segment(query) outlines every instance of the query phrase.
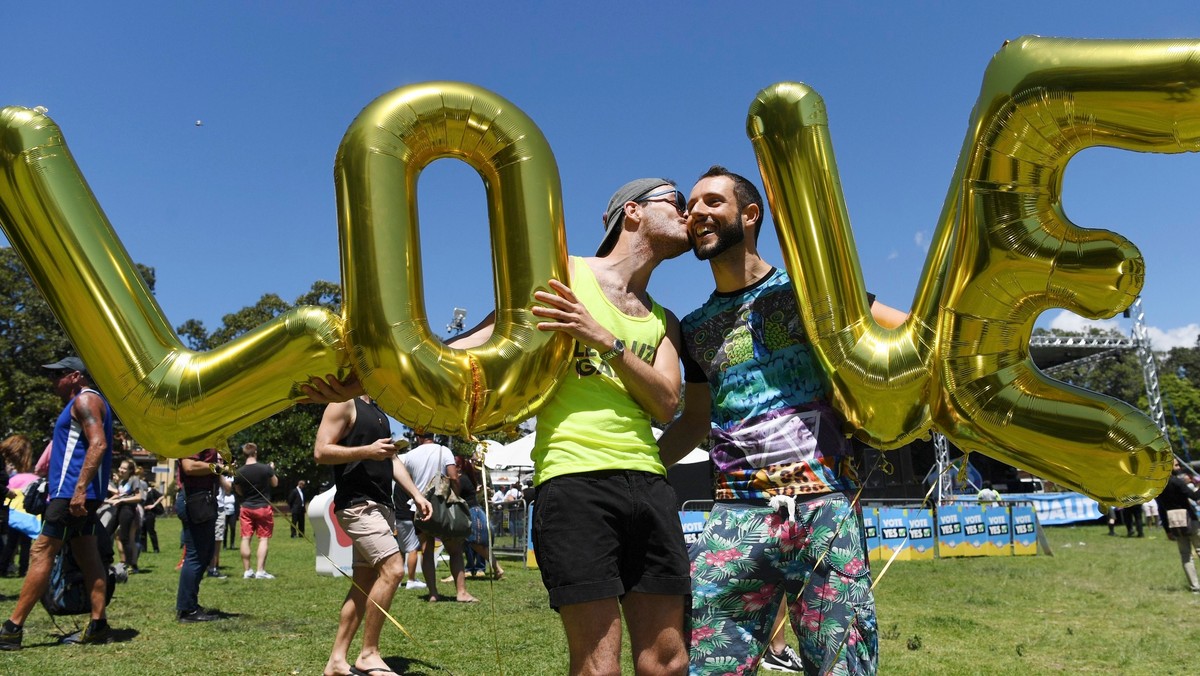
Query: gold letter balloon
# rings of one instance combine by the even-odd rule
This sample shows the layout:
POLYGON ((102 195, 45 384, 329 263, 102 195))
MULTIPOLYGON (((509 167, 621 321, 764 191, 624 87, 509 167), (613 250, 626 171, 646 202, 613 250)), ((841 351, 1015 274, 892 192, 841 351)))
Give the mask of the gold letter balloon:
POLYGON ((1116 232, 1083 229, 1068 221, 1061 204, 1062 177, 1069 158, 1084 148, 1100 145, 1145 152, 1174 153, 1200 151, 1200 42, 1067 40, 1026 37, 1006 44, 990 63, 906 325, 888 332, 871 321, 835 164, 824 104, 814 90, 802 84, 782 83, 761 91, 749 112, 748 127, 813 347, 830 375, 833 397, 857 437, 886 448, 895 448, 935 428, 961 449, 981 452, 1112 505, 1141 503, 1159 493, 1172 467, 1169 445, 1151 419, 1126 403, 1050 379, 1037 370, 1029 355, 1029 337, 1040 312, 1060 307, 1089 318, 1110 317, 1129 306, 1141 290, 1145 265, 1136 247, 1116 232))
POLYGON ((11 106, 0 111, 0 225, 90 371, 93 381, 103 390, 130 434, 151 452, 180 458, 222 443, 236 431, 287 408, 300 396, 296 387, 315 375, 346 373, 340 319, 321 308, 297 308, 219 348, 201 354, 184 348, 151 294, 86 183, 57 126, 45 114, 11 106))
POLYGON ((552 395, 567 366, 571 343, 564 334, 541 332, 531 311, 534 291, 552 278, 567 279, 567 259, 558 169, 548 143, 536 125, 512 103, 484 89, 460 83, 436 82, 400 88, 375 100, 354 120, 339 149, 336 172, 347 339, 355 368, 365 388, 386 411, 410 426, 461 435, 511 426, 535 412, 552 395), (496 311, 493 335, 486 344, 465 350, 448 347, 431 334, 424 306, 416 196, 418 175, 430 162, 443 157, 460 158, 480 172, 487 194, 495 284, 496 311))
POLYGON ((393 415, 411 426, 464 435, 500 428, 533 414, 555 388, 571 345, 562 336, 539 333, 529 308, 534 290, 552 277, 566 279, 566 251, 557 168, 548 145, 538 128, 510 102, 479 88, 452 82, 402 87, 371 104, 349 129, 337 159, 337 181, 346 313, 344 320, 320 308, 302 306, 217 349, 202 354, 185 349, 171 328, 88 187, 57 126, 46 115, 16 106, 0 110, 0 225, 101 388, 134 438, 161 456, 182 457, 224 442, 231 434, 288 407, 301 397, 297 386, 330 373, 342 379, 356 372, 369 392, 393 415), (430 334, 423 308, 415 197, 416 178, 421 168, 437 157, 460 157, 480 171, 487 190, 496 275, 497 316, 495 333, 487 344, 467 351, 447 348, 430 334))

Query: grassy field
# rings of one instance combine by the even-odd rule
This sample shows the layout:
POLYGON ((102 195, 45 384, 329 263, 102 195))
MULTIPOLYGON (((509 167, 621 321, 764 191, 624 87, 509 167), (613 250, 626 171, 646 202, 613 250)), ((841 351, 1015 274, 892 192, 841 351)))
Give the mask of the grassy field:
MULTIPOLYGON (((895 563, 877 586, 882 674, 1141 674, 1154 675, 1195 673, 1199 598, 1187 592, 1175 548, 1158 529, 1148 529, 1146 539, 1109 538, 1104 526, 1056 527, 1047 532, 1055 556, 895 563)), ((267 568, 279 577, 269 581, 240 579, 240 560, 232 550, 221 553, 229 579, 203 582, 200 603, 236 615, 231 620, 183 626, 174 622, 178 521, 163 518, 158 524, 164 553, 143 555, 141 563, 149 572, 119 586, 108 614, 121 640, 109 646, 57 646, 58 631, 39 606, 26 624, 25 651, 0 654, 0 674, 319 674, 327 657, 346 580, 315 576, 312 545, 287 536, 286 524, 279 520, 267 568)), ((399 672, 418 674, 565 674, 565 641, 556 615, 548 609, 538 574, 515 560, 506 563, 507 576, 499 582, 480 580, 467 583, 482 604, 427 603, 410 591, 398 590, 392 613, 415 637, 411 641, 386 624, 382 644, 386 658, 399 672)), ((22 580, 0 578, 0 612, 6 617, 22 580)), ((74 631, 74 624, 59 621, 63 631, 74 631)))

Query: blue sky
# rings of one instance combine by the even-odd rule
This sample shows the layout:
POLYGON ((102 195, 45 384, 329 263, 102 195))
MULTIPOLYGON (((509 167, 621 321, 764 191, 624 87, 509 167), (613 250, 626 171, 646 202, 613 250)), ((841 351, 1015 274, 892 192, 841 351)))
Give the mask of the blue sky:
MULTIPOLYGON (((58 124, 99 201, 134 259, 157 268, 157 298, 173 326, 195 317, 214 329, 222 316, 272 291, 291 301, 317 279, 340 280, 333 174, 334 153, 351 120, 374 98, 398 86, 431 80, 461 80, 489 88, 514 102, 539 124, 555 152, 562 180, 570 252, 590 255, 601 236, 600 214, 615 187, 638 176, 667 176, 687 187, 713 162, 759 180, 754 156, 744 131, 747 108, 757 90, 781 80, 798 80, 816 87, 827 103, 838 164, 867 285, 891 306, 909 307, 986 65, 1003 41, 1026 34, 1087 38, 1200 38, 1200 15, 1193 2, 1009 2, 1002 3, 750 3, 736 11, 731 3, 527 3, 515 8, 478 3, 121 3, 11 3, 4 9, 5 65, 0 80, 0 105, 45 106, 58 124)), ((1200 166, 1197 154, 1164 156, 1092 148, 1073 160, 1066 175, 1064 205, 1077 224, 1119 231, 1140 246, 1148 265, 1143 300, 1157 348, 1194 344, 1200 328, 1200 299, 1194 291, 1197 212, 1190 197, 1200 166)), ((422 173, 419 197, 427 309, 435 331, 442 331, 456 306, 467 308, 469 325, 494 306, 483 187, 473 169, 444 159, 422 173)), ((650 287, 656 298, 681 315, 702 303, 713 286, 707 266, 686 255, 659 268, 650 287)), ((1079 322, 1052 309, 1039 323, 1074 328, 1079 322)), ((765 256, 781 265, 773 231, 763 234, 765 256)))

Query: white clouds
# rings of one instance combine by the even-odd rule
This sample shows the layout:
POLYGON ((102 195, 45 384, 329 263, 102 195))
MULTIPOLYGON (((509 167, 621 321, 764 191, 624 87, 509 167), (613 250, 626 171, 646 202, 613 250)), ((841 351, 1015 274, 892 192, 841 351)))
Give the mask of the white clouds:
POLYGON ((897 250, 891 250, 887 256, 886 260, 890 261, 898 259, 900 254, 897 250))
MULTIPOLYGON (((1177 347, 1195 347, 1200 333, 1200 324, 1192 323, 1185 326, 1165 330, 1152 326, 1147 326, 1147 335, 1155 352, 1165 352, 1177 347)), ((1093 327, 1104 331, 1115 329, 1129 335, 1133 328, 1116 319, 1098 320, 1089 320, 1064 310, 1051 320, 1049 328, 1073 332, 1086 332, 1093 327)))
POLYGON ((1116 319, 1098 320, 1090 320, 1070 312, 1063 310, 1051 321, 1049 328, 1069 332, 1085 333, 1094 328, 1104 331, 1115 329, 1124 333, 1129 333, 1116 319))
POLYGON ((914 233, 914 242, 917 247, 923 251, 927 251, 929 246, 928 237, 926 231, 921 230, 914 233))
POLYGON ((1156 327, 1147 327, 1147 333, 1155 351, 1167 351, 1173 348, 1180 347, 1188 348, 1197 346, 1197 339, 1200 334, 1200 325, 1193 323, 1184 326, 1166 330, 1165 331, 1156 327))

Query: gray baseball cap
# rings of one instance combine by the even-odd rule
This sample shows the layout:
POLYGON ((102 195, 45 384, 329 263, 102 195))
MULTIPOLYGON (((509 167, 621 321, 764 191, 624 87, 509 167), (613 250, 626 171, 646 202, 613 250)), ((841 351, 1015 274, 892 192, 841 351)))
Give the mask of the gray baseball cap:
POLYGON ((595 256, 602 257, 610 252, 619 238, 624 218, 624 206, 627 202, 635 201, 657 187, 664 185, 674 185, 673 181, 662 178, 641 178, 629 182, 620 187, 612 196, 603 215, 605 234, 595 256))
POLYGON ((87 374, 87 369, 81 359, 75 356, 67 356, 57 362, 50 364, 44 364, 43 368, 54 370, 80 371, 87 374))

